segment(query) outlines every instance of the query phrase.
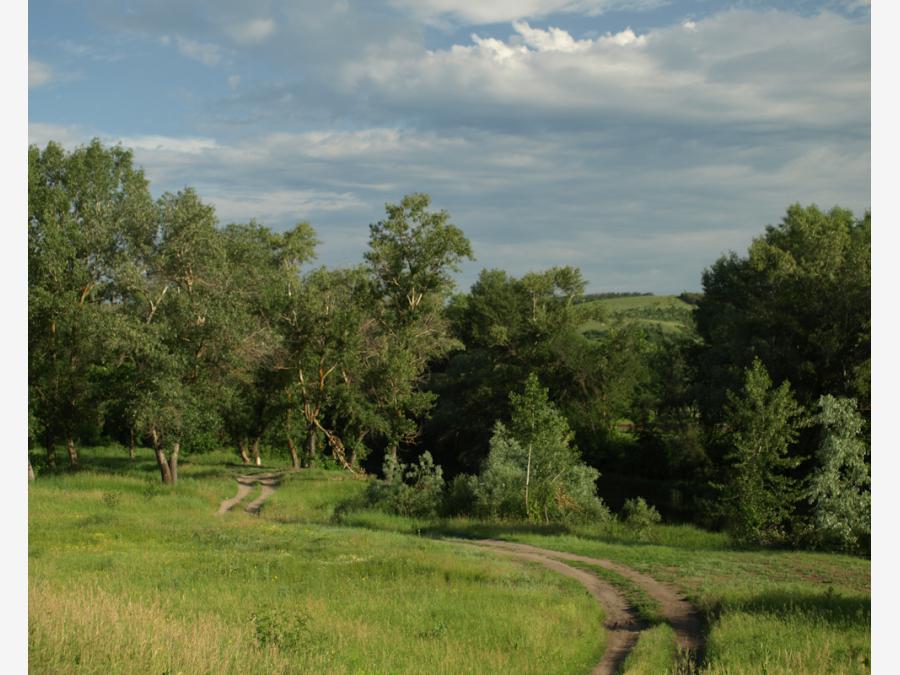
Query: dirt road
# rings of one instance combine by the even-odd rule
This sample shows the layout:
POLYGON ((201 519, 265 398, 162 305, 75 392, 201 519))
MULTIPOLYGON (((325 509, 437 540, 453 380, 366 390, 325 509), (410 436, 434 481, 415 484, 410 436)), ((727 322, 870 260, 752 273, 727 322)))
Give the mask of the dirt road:
POLYGON ((263 504, 274 492, 281 483, 283 475, 282 473, 262 473, 238 476, 236 480, 238 484, 237 494, 232 498, 222 501, 216 514, 221 515, 230 510, 250 494, 254 485, 261 485, 260 495, 252 502, 245 507, 245 511, 252 514, 257 514, 263 504))
POLYGON ((607 560, 535 547, 530 545, 496 540, 478 540, 473 543, 523 559, 535 561, 581 582, 603 608, 607 618, 604 624, 608 632, 607 646, 602 659, 592 672, 596 674, 613 674, 618 670, 637 641, 642 627, 634 611, 620 591, 611 585, 586 571, 564 564, 564 560, 582 562, 610 570, 634 582, 659 604, 661 614, 674 630, 678 647, 684 654, 685 665, 698 666, 702 659, 705 641, 698 611, 673 588, 627 566, 607 560))

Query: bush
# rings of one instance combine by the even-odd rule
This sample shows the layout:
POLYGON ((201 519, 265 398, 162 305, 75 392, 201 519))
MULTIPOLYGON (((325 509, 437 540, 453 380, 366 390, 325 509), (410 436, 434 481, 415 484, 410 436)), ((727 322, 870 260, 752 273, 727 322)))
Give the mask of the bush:
POLYGON ((624 522, 628 527, 640 533, 646 532, 652 525, 660 523, 662 519, 656 508, 648 504, 642 496, 625 501, 621 515, 624 522))
POLYGON ((596 493, 596 482, 599 472, 583 463, 579 452, 571 443, 573 435, 566 419, 548 399, 547 390, 541 387, 533 373, 527 380, 524 393, 510 395, 513 411, 509 428, 497 421, 490 443, 490 450, 479 476, 473 482, 475 515, 483 517, 519 518, 544 522, 583 523, 609 519, 609 512, 596 493))
POLYGON ((369 505, 391 513, 416 517, 435 517, 441 508, 444 488, 445 484, 440 466, 434 464, 431 454, 426 451, 419 458, 417 464, 402 464, 390 455, 386 458, 383 467, 384 479, 370 483, 366 495, 369 505))
POLYGON ((477 484, 478 486, 478 481, 477 477, 466 474, 459 474, 449 483, 444 503, 444 511, 445 515, 459 515, 470 514, 475 511, 477 484))
POLYGON ((257 644, 262 647, 274 646, 282 650, 291 651, 297 650, 309 642, 312 635, 308 625, 309 617, 304 612, 290 613, 272 609, 252 614, 251 619, 257 644))

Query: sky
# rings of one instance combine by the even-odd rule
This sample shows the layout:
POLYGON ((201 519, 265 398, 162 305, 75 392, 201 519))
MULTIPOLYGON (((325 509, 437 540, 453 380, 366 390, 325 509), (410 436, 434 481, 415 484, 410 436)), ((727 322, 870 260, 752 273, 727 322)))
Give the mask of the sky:
POLYGON ((190 186, 215 209, 222 224, 254 219, 278 231, 308 220, 319 234, 318 263, 339 266, 361 263, 370 225, 408 192, 426 192, 470 238, 475 256, 456 277, 466 291, 482 268, 503 268, 515 276, 563 264, 580 267, 591 292, 622 291, 669 293, 701 289, 701 272, 729 249, 742 253, 767 224, 778 224, 791 203, 846 206, 861 216, 871 203, 870 5, 861 0, 492 0, 339 0, 328 2, 145 0, 34 0, 28 4, 28 141, 43 146, 52 139, 71 149, 94 138, 132 148, 156 195, 190 186))

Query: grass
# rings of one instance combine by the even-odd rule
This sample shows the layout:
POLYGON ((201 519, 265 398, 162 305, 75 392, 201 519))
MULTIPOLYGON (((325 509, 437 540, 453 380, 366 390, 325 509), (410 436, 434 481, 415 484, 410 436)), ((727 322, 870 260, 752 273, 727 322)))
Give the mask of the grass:
MULTIPOLYGON (((870 561, 847 555, 795 551, 750 551, 732 550, 725 536, 686 525, 655 525, 645 533, 634 532, 620 523, 575 527, 493 524, 463 519, 423 521, 362 511, 344 517, 353 524, 440 536, 497 538, 619 562, 675 587, 697 606, 705 619, 708 642, 703 673, 868 673, 871 669, 870 561)), ((642 635, 643 646, 630 662, 637 672, 677 672, 681 662, 672 645, 661 647, 666 630, 656 626, 642 635), (657 666, 664 658, 668 664, 664 669, 657 666)), ((646 618, 653 618, 652 601, 642 607, 646 618)), ((640 608, 644 601, 637 594, 631 597, 640 608)), ((628 580, 620 580, 620 587, 628 591, 628 580)))
POLYGON ((674 296, 629 296, 608 298, 588 301, 586 304, 594 305, 602 308, 607 318, 606 322, 594 320, 587 321, 580 327, 583 334, 603 334, 609 327, 609 323, 620 322, 634 324, 669 335, 682 333, 692 330, 692 313, 695 308, 678 297, 674 296))
MULTIPOLYGON (((640 534, 617 522, 575 527, 483 522, 465 518, 418 520, 353 507, 366 484, 344 473, 310 470, 288 475, 257 518, 239 511, 215 517, 218 502, 235 493, 233 455, 184 459, 179 486, 162 488, 149 450, 132 463, 122 449, 82 450, 85 465, 103 470, 41 475, 29 488, 29 653, 32 672, 349 672, 587 672, 602 654, 602 614, 578 584, 547 570, 440 539, 491 537, 613 560, 675 586, 701 609, 709 636, 703 673, 864 673, 870 671, 870 563, 852 556, 808 552, 731 550, 726 536, 686 525, 657 525, 640 534)), ((633 673, 677 672, 679 665, 670 628, 662 622, 644 631, 624 670, 633 673)), ((650 624, 654 607, 620 580, 621 585, 650 624)))
POLYGON ((29 660, 31 672, 285 673, 292 672, 497 672, 566 673, 587 671, 602 653, 602 614, 581 586, 550 571, 428 538, 329 524, 334 505, 363 486, 339 473, 313 472, 290 476, 257 518, 241 512, 213 515, 220 501, 235 492, 231 469, 187 458, 180 466, 181 480, 174 488, 156 487, 155 469, 145 450, 132 471, 118 465, 111 449, 81 452, 86 466, 117 465, 117 470, 41 476, 29 487, 29 660))

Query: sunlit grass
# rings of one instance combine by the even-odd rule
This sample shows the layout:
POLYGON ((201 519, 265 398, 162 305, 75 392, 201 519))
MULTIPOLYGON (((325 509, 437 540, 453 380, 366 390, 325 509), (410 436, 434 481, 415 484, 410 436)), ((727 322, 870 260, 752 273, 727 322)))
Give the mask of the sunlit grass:
POLYGON ((29 659, 31 672, 223 672, 260 673, 315 672, 586 672, 599 658, 603 648, 602 612, 579 584, 544 569, 432 539, 327 524, 336 503, 360 484, 326 472, 289 477, 258 518, 239 511, 216 517, 219 500, 233 495, 236 486, 227 473, 186 463, 178 486, 161 488, 137 471, 111 475, 85 471, 71 475, 44 475, 29 488, 29 659))

